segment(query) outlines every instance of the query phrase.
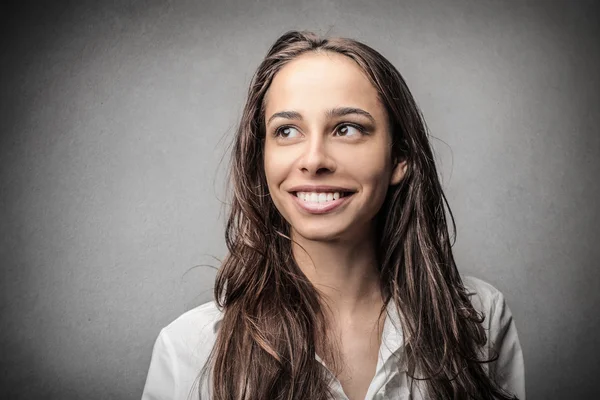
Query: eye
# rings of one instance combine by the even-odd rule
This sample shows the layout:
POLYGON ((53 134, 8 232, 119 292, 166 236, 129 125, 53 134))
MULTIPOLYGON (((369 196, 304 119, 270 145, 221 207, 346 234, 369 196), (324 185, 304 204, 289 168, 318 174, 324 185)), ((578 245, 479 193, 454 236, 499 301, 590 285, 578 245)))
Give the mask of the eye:
POLYGON ((291 138, 296 137, 299 133, 297 129, 293 127, 289 126, 281 126, 283 127, 279 127, 274 133, 275 138, 276 137, 291 138))
POLYGON ((337 126, 336 129, 337 136, 354 136, 364 134, 365 132, 364 128, 361 127, 357 125, 351 124, 342 124, 337 126))

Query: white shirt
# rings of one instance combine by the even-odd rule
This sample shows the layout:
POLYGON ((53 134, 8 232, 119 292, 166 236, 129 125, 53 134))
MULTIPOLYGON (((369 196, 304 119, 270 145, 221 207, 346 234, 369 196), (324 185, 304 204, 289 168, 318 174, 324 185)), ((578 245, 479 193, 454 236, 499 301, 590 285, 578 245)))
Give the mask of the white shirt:
MULTIPOLYGON (((141 400, 198 399, 198 385, 200 387, 202 399, 210 399, 210 383, 199 384, 198 376, 216 340, 219 322, 222 318, 222 313, 216 306, 215 302, 211 301, 186 312, 166 327, 162 329, 154 345, 150 366, 141 400)), ((493 347, 498 353, 499 357, 497 361, 483 365, 501 386, 521 399, 525 400, 524 360, 515 325, 510 311, 501 292, 488 283, 473 277, 464 277, 463 282, 471 296, 471 301, 475 309, 485 314, 484 326, 488 339, 483 353, 488 355, 493 347)), ((416 400, 426 399, 423 381, 414 381, 407 375, 406 364, 398 361, 394 354, 401 358, 403 354, 403 336, 398 314, 395 310, 394 302, 390 301, 382 335, 382 339, 375 375, 368 389, 365 400, 381 400, 385 399, 416 400)), ((332 381, 332 387, 337 399, 348 399, 339 381, 334 377, 332 381)), ((317 354, 316 359, 322 363, 317 354)))

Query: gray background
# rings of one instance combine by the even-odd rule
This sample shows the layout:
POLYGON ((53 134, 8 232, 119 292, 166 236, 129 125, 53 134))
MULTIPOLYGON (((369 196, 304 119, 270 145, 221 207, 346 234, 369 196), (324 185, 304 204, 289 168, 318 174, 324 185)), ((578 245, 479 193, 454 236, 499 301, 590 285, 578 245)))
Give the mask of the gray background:
POLYGON ((403 74, 429 122, 446 193, 459 225, 455 253, 461 270, 491 282, 505 293, 517 321, 527 366, 527 388, 530 399, 591 399, 598 395, 600 276, 598 271, 600 220, 596 202, 600 191, 599 82, 599 3, 580 1, 343 1, 219 1, 195 2, 27 2, 16 8, 3 3, 1 16, 0 173, 1 397, 20 399, 140 398, 154 341, 160 328, 188 309, 211 299, 214 269, 225 254, 223 204, 227 152, 252 73, 276 37, 292 27, 357 38, 380 50, 403 74))

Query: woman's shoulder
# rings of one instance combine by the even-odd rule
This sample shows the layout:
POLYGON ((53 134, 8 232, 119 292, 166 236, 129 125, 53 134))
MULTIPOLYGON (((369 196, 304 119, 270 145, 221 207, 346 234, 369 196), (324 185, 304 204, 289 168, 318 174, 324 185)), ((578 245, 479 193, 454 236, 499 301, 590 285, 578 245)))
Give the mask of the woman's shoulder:
POLYGON ((461 278, 466 290, 474 309, 480 313, 483 317, 483 325, 486 331, 488 342, 488 346, 493 346, 505 340, 508 333, 514 337, 511 340, 518 342, 516 331, 514 324, 512 313, 502 292, 491 284, 485 281, 474 277, 469 276, 461 278))
POLYGON ((512 313, 508 305, 505 297, 502 291, 501 291, 491 284, 481 279, 470 276, 464 276, 462 279, 466 290, 474 309, 483 315, 484 319, 483 323, 491 336, 501 332, 507 325, 512 323, 512 313))
POLYGON ((142 399, 171 398, 187 398, 198 382, 198 374, 204 366, 215 343, 219 324, 222 318, 222 314, 215 302, 211 301, 196 307, 182 314, 161 330, 155 343, 150 364, 142 399))
POLYGON ((489 358, 494 357, 495 361, 483 364, 485 368, 501 387, 511 393, 516 394, 519 399, 525 400, 525 377, 523 355, 514 319, 511 311, 502 292, 492 285, 480 279, 472 277, 462 277, 463 283, 470 297, 471 302, 474 308, 483 314, 484 319, 482 323, 486 332, 487 341, 484 357, 489 358))
POLYGON ((182 314, 162 329, 161 334, 166 335, 174 346, 182 346, 193 349, 200 345, 205 345, 215 341, 219 325, 223 315, 221 310, 217 306, 216 301, 209 301, 190 310, 182 314))
POLYGON ((491 284, 481 279, 471 276, 463 276, 462 280, 468 295, 470 296, 471 302, 476 310, 487 314, 494 309, 499 300, 503 300, 503 293, 491 284))

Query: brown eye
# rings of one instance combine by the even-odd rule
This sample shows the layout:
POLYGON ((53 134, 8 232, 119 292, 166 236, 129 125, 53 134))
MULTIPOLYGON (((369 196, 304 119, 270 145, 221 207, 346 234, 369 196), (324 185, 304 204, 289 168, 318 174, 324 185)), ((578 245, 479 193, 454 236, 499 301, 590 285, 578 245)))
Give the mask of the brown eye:
POLYGON ((338 136, 355 136, 364 133, 364 129, 362 129, 359 127, 355 125, 346 124, 342 124, 337 127, 336 131, 338 134, 338 136))
POLYGON ((298 133, 298 131, 294 128, 290 126, 282 126, 276 130, 274 136, 279 137, 286 138, 295 137, 295 136, 294 132, 298 133))

